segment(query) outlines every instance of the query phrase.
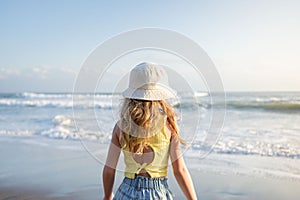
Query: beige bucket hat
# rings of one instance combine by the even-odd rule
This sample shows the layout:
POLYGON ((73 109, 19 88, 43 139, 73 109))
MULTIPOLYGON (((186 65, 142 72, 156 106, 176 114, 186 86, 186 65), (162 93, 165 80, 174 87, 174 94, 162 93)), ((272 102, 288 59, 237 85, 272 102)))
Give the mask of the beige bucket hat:
POLYGON ((176 91, 169 87, 168 77, 166 72, 163 67, 153 63, 144 62, 139 64, 132 69, 130 73, 129 82, 129 87, 121 94, 126 98, 138 99, 145 100, 163 100, 173 98, 176 96, 176 91))

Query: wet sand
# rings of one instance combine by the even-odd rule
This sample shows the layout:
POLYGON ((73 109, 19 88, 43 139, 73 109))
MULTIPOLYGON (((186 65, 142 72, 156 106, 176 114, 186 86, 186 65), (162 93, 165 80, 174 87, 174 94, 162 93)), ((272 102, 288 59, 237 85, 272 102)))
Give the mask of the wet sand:
MULTIPOLYGON (((102 199, 103 196, 101 174, 103 165, 95 160, 83 147, 79 141, 73 141, 49 139, 45 138, 12 138, 0 137, 0 157, 1 161, 0 170, 0 199, 25 199, 29 200, 42 199, 57 199, 61 200, 74 199, 86 200, 98 199, 102 199)), ((300 181, 295 181, 280 179, 244 176, 230 173, 220 174, 202 170, 195 168, 195 160, 186 158, 186 162, 189 167, 199 199, 231 199, 245 199, 250 200, 254 199, 258 200, 267 199, 279 200, 281 199, 298 200, 300 195, 300 181)), ((175 199, 184 199, 180 190, 171 171, 169 172, 169 184, 171 189, 175 195, 175 199)), ((123 172, 117 172, 115 183, 115 190, 122 180, 123 176, 123 172)), ((96 153, 105 155, 107 149, 107 145, 97 145, 94 146, 101 149, 96 153)))

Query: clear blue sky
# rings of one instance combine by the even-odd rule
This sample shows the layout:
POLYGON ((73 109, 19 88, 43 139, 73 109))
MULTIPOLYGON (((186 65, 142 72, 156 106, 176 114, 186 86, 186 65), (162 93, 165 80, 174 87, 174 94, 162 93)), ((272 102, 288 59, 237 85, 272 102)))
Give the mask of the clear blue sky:
POLYGON ((149 27, 156 27, 170 29, 181 33, 189 37, 202 46, 213 60, 222 78, 226 91, 246 91, 287 90, 291 91, 300 90, 300 59, 300 1, 253 0, 185 1, 153 1, 131 0, 107 1, 62 0, 36 1, 27 0, 25 1, 3 0, 0 4, 0 92, 20 92, 24 91, 53 92, 72 91, 74 79, 79 70, 82 63, 92 50, 103 41, 121 32, 138 28, 149 27))

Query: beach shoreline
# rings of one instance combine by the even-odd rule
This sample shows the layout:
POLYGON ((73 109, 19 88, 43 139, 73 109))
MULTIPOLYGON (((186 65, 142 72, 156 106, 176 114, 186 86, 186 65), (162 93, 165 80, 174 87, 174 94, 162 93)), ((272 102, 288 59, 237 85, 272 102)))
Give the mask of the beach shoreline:
MULTIPOLYGON (((50 139, 37 136, 38 137, 0 137, 0 157, 2 161, 6 161, 0 166, 0 199, 55 199, 59 200, 76 199, 102 199, 103 193, 101 175, 103 165, 93 158, 83 147, 80 141, 50 139)), ((300 195, 300 180, 292 180, 270 177, 254 177, 242 175, 238 173, 226 172, 217 173, 203 168, 204 164, 199 163, 196 158, 185 158, 193 180, 197 193, 199 199, 279 199, 297 200, 300 195)), ((185 199, 176 182, 171 170, 169 172, 169 184, 172 191, 175 195, 175 199, 185 199)), ((117 170, 114 188, 115 191, 123 178, 123 172, 117 170)), ((104 155, 107 150, 108 144, 96 144, 103 150, 99 151, 104 155)))

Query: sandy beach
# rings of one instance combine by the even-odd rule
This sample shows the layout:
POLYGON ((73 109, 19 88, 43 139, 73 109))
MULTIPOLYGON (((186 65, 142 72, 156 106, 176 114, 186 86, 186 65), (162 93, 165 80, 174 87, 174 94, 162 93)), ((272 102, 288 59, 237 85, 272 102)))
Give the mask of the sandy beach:
MULTIPOLYGON (((89 153, 87 153, 79 141, 58 140, 54 139, 29 137, 20 138, 0 137, 0 156, 1 160, 0 175, 0 199, 63 199, 103 199, 101 174, 102 170, 102 164, 98 163, 89 153)), ((300 195, 300 183, 299 179, 292 180, 269 177, 252 177, 230 172, 217 173, 204 169, 199 161, 190 158, 186 158, 186 162, 190 170, 197 191, 198 199, 250 199, 279 199, 297 200, 300 195), (196 169, 196 165, 201 166, 196 169)), ((175 199, 184 199, 170 170, 169 177, 169 184, 175 196, 175 199)), ((119 185, 122 179, 122 172, 117 172, 114 190, 119 185)), ((101 145, 104 153, 107 149, 107 145, 101 145)), ((202 160, 204 166, 206 161, 202 160)))
MULTIPOLYGON (((146 101, 165 100, 175 112, 174 120, 178 126, 179 137, 183 140, 184 159, 194 184, 198 199, 203 200, 300 200, 300 47, 300 0, 280 1, 243 0, 211 1, 52 1, 1 0, 0 5, 0 23, 1 27, 0 48, 1 55, 0 64, 0 200, 103 200, 102 173, 114 127, 128 112, 124 113, 128 98, 146 101), (150 70, 135 69, 138 65, 150 70)), ((171 115, 162 103, 155 112, 157 105, 143 110, 132 117, 148 119, 141 125, 151 124, 153 117, 171 115)), ((176 181, 169 162, 168 183, 175 200, 186 199, 176 181)), ((121 154, 117 168, 113 191, 115 194, 124 177, 124 158, 121 154)), ((152 158, 163 158, 154 146, 152 158)), ((129 135, 135 134, 126 129, 129 135)))

